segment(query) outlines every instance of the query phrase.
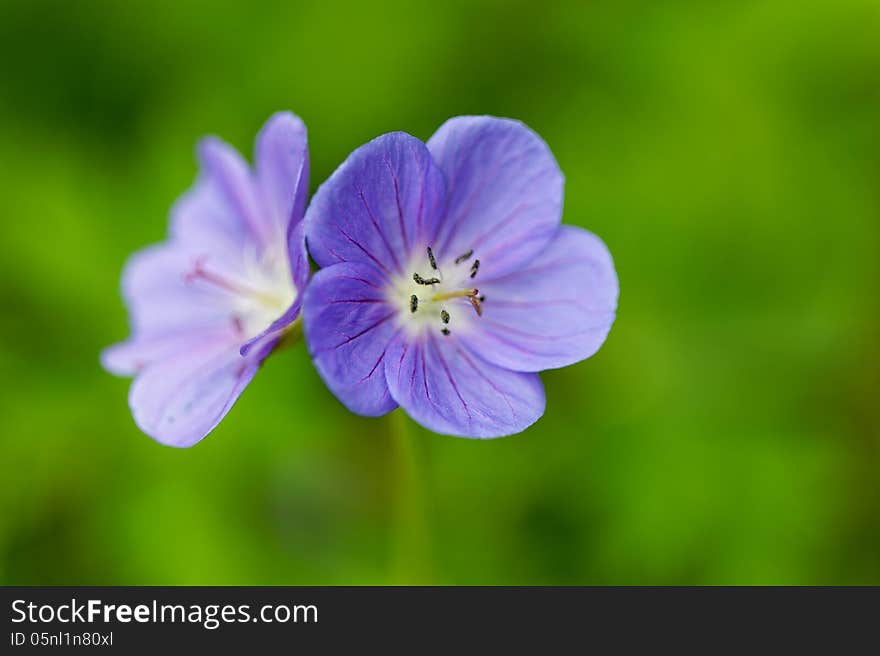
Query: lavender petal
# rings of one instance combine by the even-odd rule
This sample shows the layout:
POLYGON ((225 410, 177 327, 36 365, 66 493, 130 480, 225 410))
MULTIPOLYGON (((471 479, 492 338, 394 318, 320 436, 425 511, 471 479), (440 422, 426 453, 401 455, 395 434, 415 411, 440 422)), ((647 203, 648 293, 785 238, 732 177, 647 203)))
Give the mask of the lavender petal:
POLYGON ((566 366, 592 356, 603 343, 615 318, 618 294, 618 281, 611 256, 601 239, 587 231, 573 226, 562 226, 546 249, 523 268, 504 276, 481 281, 480 292, 485 295, 482 319, 471 322, 463 341, 475 354, 499 366, 520 371, 535 371, 566 366))
POLYGON ((213 430, 230 409, 259 368, 260 359, 255 357, 244 358, 239 355, 237 344, 220 340, 202 342, 198 347, 184 352, 173 358, 160 361, 146 368, 137 377, 130 388, 129 402, 135 421, 142 430, 160 443, 176 447, 188 447, 198 442, 213 430))
POLYGON ((486 271, 500 276, 515 269, 539 253, 553 236, 560 223, 563 198, 563 176, 548 146, 537 134, 518 121, 484 116, 464 116, 451 119, 442 125, 427 143, 427 147, 446 176, 448 188, 448 209, 434 248, 441 257, 453 258, 472 250, 486 271))
POLYGON ((303 316, 305 337, 316 368, 328 387, 349 410, 361 415, 379 416, 397 407, 388 392, 384 374, 385 350, 397 329, 393 310, 386 302, 382 290, 376 285, 382 275, 368 264, 341 263, 320 270, 313 278, 305 294, 303 316))
POLYGON ((306 213, 306 233, 310 252, 318 265, 327 266, 342 262, 366 263, 375 266, 386 276, 404 274, 410 257, 433 243, 444 212, 446 191, 444 178, 423 143, 410 135, 398 132, 381 136, 355 150, 317 191, 306 213))
POLYGON ((402 334, 397 336, 387 350, 385 358, 385 374, 392 397, 417 422, 438 433, 471 438, 494 438, 521 432, 543 415, 545 404, 543 387, 537 374, 516 372, 500 368, 477 358, 466 349, 454 335, 444 336, 437 334, 410 343, 402 334))

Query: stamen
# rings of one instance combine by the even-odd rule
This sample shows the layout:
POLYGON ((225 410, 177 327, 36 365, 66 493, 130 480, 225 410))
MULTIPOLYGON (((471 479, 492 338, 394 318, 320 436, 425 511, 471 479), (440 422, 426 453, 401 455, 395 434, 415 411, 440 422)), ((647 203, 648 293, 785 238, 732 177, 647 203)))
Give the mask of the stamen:
POLYGON ((447 328, 445 327, 441 329, 441 333, 445 336, 449 336, 450 334, 450 330, 447 328))
POLYGON ((472 265, 471 269, 470 278, 474 278, 476 275, 479 269, 480 265, 480 260, 476 259, 472 265))
POLYGON ((412 313, 416 312, 418 308, 418 297, 415 295, 411 295, 410 300, 410 308, 412 313))
POLYGON ((473 254, 473 249, 470 249, 465 253, 461 255, 454 260, 455 264, 459 264, 469 259, 473 254))
POLYGON ((476 295, 469 297, 470 303, 474 308, 478 316, 482 317, 482 307, 481 302, 476 295))
POLYGON ((276 300, 268 295, 235 281, 230 280, 216 273, 209 271, 204 268, 202 259, 198 259, 195 263, 192 271, 185 274, 184 279, 187 284, 191 284, 196 280, 202 280, 231 293, 241 296, 249 296, 267 303, 272 303, 276 300))
POLYGON ((418 273, 413 273, 413 279, 417 284, 424 285, 431 285, 436 284, 441 282, 439 279, 434 277, 427 279, 422 278, 418 273))
POLYGON ((450 316, 448 312, 444 309, 442 309, 440 315, 441 319, 444 324, 448 324, 450 320, 450 316))
POLYGON ((427 247, 427 253, 430 264, 432 269, 436 270, 438 269, 435 257, 432 251, 431 247, 427 247))

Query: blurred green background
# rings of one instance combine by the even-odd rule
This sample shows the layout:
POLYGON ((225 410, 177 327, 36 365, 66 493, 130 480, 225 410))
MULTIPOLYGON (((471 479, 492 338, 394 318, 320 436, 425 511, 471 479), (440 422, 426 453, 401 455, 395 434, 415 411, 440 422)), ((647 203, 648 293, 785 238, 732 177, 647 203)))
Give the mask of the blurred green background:
POLYGON ((475 2, 385 3, 0 1, 0 303, 0 582, 7 584, 373 584, 407 582, 454 584, 880 584, 880 270, 880 4, 874 0, 718 2, 475 2), (401 129, 425 139, 450 115, 483 113, 520 118, 546 138, 567 176, 565 221, 591 228, 607 242, 615 258, 622 288, 618 319, 601 353, 580 365, 545 374, 548 412, 535 427, 516 437, 487 442, 440 437, 414 427, 419 492, 402 487, 391 419, 350 416, 324 388, 302 346, 273 356, 217 431, 190 451, 161 447, 135 429, 126 404, 128 383, 99 369, 98 350, 127 336, 127 318, 118 291, 120 269, 130 253, 165 236, 168 207, 195 179, 194 144, 203 133, 219 134, 249 155, 261 122, 278 109, 293 109, 309 126, 313 190, 352 149, 380 133, 401 129), (422 499, 425 554, 411 555, 420 538, 396 527, 422 499))

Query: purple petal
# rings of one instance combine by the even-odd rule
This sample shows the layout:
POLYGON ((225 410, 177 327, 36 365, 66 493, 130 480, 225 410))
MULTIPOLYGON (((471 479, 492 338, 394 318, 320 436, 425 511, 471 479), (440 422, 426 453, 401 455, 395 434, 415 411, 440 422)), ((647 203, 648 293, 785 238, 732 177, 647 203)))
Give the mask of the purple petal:
POLYGON ((240 348, 240 355, 246 356, 259 344, 265 341, 266 338, 282 330, 295 321, 300 314, 302 307, 302 301, 303 295, 299 294, 292 305, 288 308, 282 316, 277 319, 264 330, 252 338, 248 339, 240 348))
POLYGON ((293 303, 282 316, 277 319, 263 331, 249 340, 242 346, 240 351, 243 356, 248 355, 254 347, 261 342, 268 336, 285 328, 298 318, 301 312, 303 295, 309 279, 310 269, 305 243, 304 228, 304 222, 299 221, 290 224, 288 239, 288 247, 291 258, 291 271, 297 295, 293 303))
POLYGON ((346 261, 370 263, 388 275, 402 272, 413 252, 422 251, 433 242, 445 206, 445 182, 424 144, 410 135, 398 132, 384 135, 355 150, 319 189, 313 198, 306 215, 306 231, 310 252, 319 265, 324 266, 346 261))
POLYGON ((262 220, 268 223, 267 232, 273 235, 284 235, 288 233, 288 226, 299 222, 304 214, 308 192, 309 176, 309 158, 307 146, 307 133, 304 123, 296 116, 288 112, 280 112, 270 117, 258 135, 256 143, 255 162, 257 184, 262 192, 266 213, 262 220))
POLYGON ((240 251, 244 244, 263 246, 270 243, 274 236, 270 231, 266 216, 267 212, 260 197, 255 180, 247 164, 235 149, 216 137, 206 137, 199 142, 197 150, 201 174, 192 189, 180 199, 172 210, 172 236, 190 246, 216 254, 240 251))
POLYGON ((127 377, 135 375, 152 363, 169 358, 194 348, 204 341, 204 333, 183 332, 181 333, 171 333, 149 337, 133 337, 127 341, 113 345, 103 350, 101 354, 101 363, 104 369, 115 375, 127 377))
POLYGON ((434 249, 443 258, 452 258, 472 250, 486 272, 501 275, 513 270, 540 252, 551 239, 560 223, 563 197, 563 176, 546 143, 534 132, 518 121, 482 116, 452 118, 441 126, 426 145, 446 177, 448 189, 447 213, 434 249))
POLYGON ((401 334, 394 339, 385 356, 385 374, 391 395, 412 418, 435 432, 463 437, 486 438, 500 437, 520 432, 535 422, 544 413, 545 401, 543 387, 537 374, 515 372, 497 367, 476 357, 463 347, 455 336, 431 336, 410 344, 401 334))
POLYGON ((290 224, 287 235, 288 247, 292 277, 299 296, 301 296, 306 288, 311 271, 308 253, 306 248, 305 231, 305 225, 304 221, 297 221, 290 224))
POLYGON ((593 355, 603 343, 615 318, 618 294, 618 282, 611 256, 604 244, 598 237, 580 228, 563 225, 546 249, 523 268, 505 276, 481 281, 479 290, 485 297, 482 319, 470 322, 464 343, 481 357, 502 367, 522 371, 537 371, 569 365, 593 355))
POLYGON ((136 335, 151 336, 173 333, 214 330, 220 325, 228 325, 230 319, 229 306, 230 298, 229 293, 218 287, 193 279, 192 274, 197 265, 223 271, 227 263, 207 257, 200 257, 172 242, 149 247, 136 253, 127 262, 122 279, 123 296, 128 307, 133 331, 136 335))
POLYGON ((389 395, 384 373, 385 350, 397 329, 394 310, 386 302, 377 282, 383 275, 370 265, 353 263, 340 263, 321 270, 314 275, 305 295, 303 317, 306 340, 316 368, 328 387, 350 411, 367 416, 379 416, 395 408, 396 404, 389 395))
POLYGON ((133 382, 129 396, 129 402, 136 423, 144 432, 163 444, 178 447, 190 447, 207 435, 227 413, 259 368, 260 358, 244 358, 239 355, 237 344, 221 341, 204 342, 199 346, 147 367, 133 382))
POLYGON ((255 238, 246 224, 242 223, 231 207, 227 204, 223 195, 219 192, 216 180, 202 172, 192 188, 181 196, 171 209, 171 241, 176 243, 194 252, 200 252, 230 261, 240 261, 245 245, 252 244, 256 247, 255 238))

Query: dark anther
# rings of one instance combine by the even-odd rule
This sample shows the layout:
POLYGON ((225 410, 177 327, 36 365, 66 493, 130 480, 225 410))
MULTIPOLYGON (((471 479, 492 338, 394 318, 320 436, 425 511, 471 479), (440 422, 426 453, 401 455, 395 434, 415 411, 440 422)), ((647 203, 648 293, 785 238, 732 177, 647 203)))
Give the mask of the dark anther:
POLYGON ((480 295, 478 298, 478 299, 481 303, 485 302, 486 298, 485 295, 480 295))
POLYGON ((432 251, 431 247, 427 247, 427 253, 430 264, 432 269, 436 270, 438 269, 435 257, 432 251))
POLYGON ((441 329, 441 333, 445 336, 446 336, 450 335, 450 331, 448 328, 444 327, 441 329))
POLYGON ((450 320, 450 316, 448 312, 444 309, 442 309, 440 315, 441 319, 444 324, 448 324, 450 320))
POLYGON ((472 265, 471 270, 470 278, 474 278, 476 275, 479 269, 480 265, 480 260, 476 259, 472 265))
POLYGON ((412 313, 416 312, 418 308, 418 297, 415 295, 411 295, 410 302, 410 308, 412 313))
POLYGON ((459 264, 464 261, 468 260, 473 255, 473 251, 472 249, 467 251, 467 252, 460 256, 455 259, 455 264, 459 264))
POLYGON ((440 283, 440 279, 436 278, 423 279, 418 273, 413 273, 413 279, 417 284, 424 285, 431 285, 435 284, 440 283))

